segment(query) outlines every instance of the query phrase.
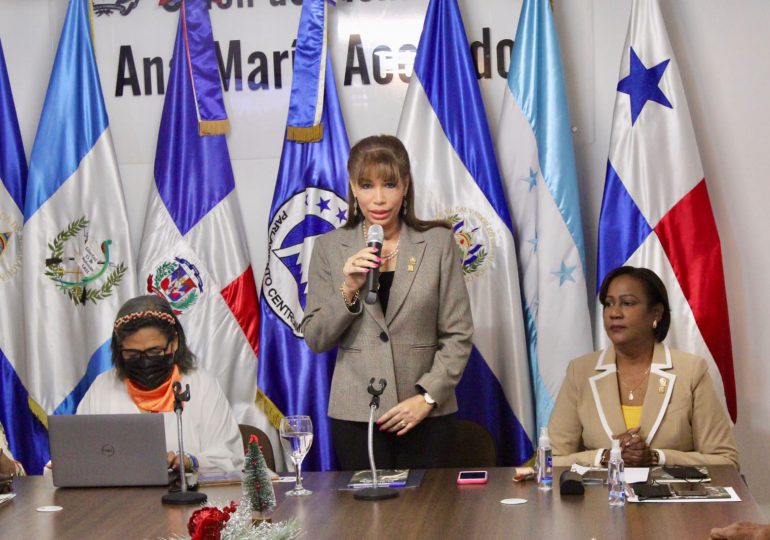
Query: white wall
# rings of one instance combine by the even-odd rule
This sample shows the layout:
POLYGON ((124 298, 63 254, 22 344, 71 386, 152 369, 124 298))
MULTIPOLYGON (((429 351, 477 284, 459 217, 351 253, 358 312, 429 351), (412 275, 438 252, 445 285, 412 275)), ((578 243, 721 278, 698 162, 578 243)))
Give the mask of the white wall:
MULTIPOLYGON (((766 482, 766 451, 770 445, 770 341, 765 304, 770 298, 770 250, 766 249, 770 232, 770 184, 762 174, 770 169, 770 59, 765 38, 770 24, 770 2, 763 0, 660 0, 687 92, 723 248, 734 353, 739 414, 736 430, 743 465, 750 487, 766 514, 770 517, 770 486, 766 482)), ((570 94, 578 163, 588 263, 595 260, 597 228, 618 70, 631 0, 556 0, 556 13, 570 94)), ((176 17, 157 8, 155 0, 144 0, 130 16, 96 19, 97 54, 131 220, 134 249, 138 249, 144 218, 144 206, 150 182, 162 96, 115 98, 116 50, 120 44, 131 43, 138 55, 170 57, 176 17), (141 38, 137 37, 150 24, 163 29, 141 38)), ((265 226, 276 175, 291 76, 286 72, 283 90, 229 92, 225 98, 231 117, 231 152, 254 268, 265 267, 265 226)), ((331 23, 335 72, 351 141, 374 132, 394 132, 406 84, 342 86, 347 37, 360 21, 378 10, 378 20, 362 31, 369 54, 374 44, 417 43, 421 18, 428 0, 339 1, 331 23)), ((29 156, 66 5, 63 0, 0 0, 0 30, 26 148, 29 156)), ((289 1, 287 7, 267 7, 267 0, 255 0, 251 9, 212 10, 216 39, 224 39, 222 30, 242 37, 245 51, 288 48, 296 30, 300 10, 289 1)), ((493 45, 514 30, 520 2, 460 0, 470 40, 481 40, 481 27, 491 26, 493 45)), ((498 77, 481 81, 491 123, 495 125, 503 81, 498 77)), ((589 283, 594 283, 595 269, 589 266, 589 283)))

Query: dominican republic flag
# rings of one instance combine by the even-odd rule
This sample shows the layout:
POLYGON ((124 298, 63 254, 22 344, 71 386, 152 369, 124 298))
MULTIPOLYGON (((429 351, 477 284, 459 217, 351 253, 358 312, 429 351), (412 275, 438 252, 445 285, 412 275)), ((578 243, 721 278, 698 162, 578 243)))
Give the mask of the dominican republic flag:
POLYGON ((11 451, 16 459, 21 461, 28 473, 40 474, 48 458, 47 432, 44 427, 35 417, 29 405, 29 395, 22 381, 26 372, 22 288, 22 236, 24 199, 27 179, 27 166, 1 43, 0 46, 0 297, 2 301, 0 305, 0 423, 4 429, 11 451))
MULTIPOLYGON (((597 289, 607 272, 621 265, 646 267, 656 272, 665 283, 670 298, 672 325, 666 342, 671 346, 706 358, 718 393, 723 398, 734 421, 737 415, 731 340, 719 236, 713 215, 695 136, 681 79, 657 0, 634 0, 620 68, 609 155, 599 227, 597 289)), ((606 339, 601 324, 597 324, 597 340, 606 339)))
POLYGON ((457 0, 430 0, 398 131, 410 155, 414 180, 416 212, 422 219, 446 219, 452 226, 463 256, 463 268, 470 297, 474 324, 473 348, 463 377, 457 389, 459 416, 483 424, 497 442, 499 462, 505 465, 520 464, 529 459, 533 453, 534 413, 512 222, 496 161, 489 129, 457 0))
POLYGON ((549 0, 523 0, 497 137, 497 151, 517 240, 517 248, 523 299, 524 316, 538 427, 547 425, 554 402, 570 360, 593 350, 587 291, 584 244, 573 143, 557 33, 549 0))
POLYGON ((298 33, 287 128, 275 190, 269 216, 268 237, 268 260, 262 284, 259 383, 261 404, 275 426, 284 415, 309 414, 314 426, 315 438, 302 467, 309 470, 329 470, 337 467, 331 439, 330 422, 327 416, 328 400, 336 350, 316 354, 305 343, 299 329, 306 303, 308 273, 313 246, 317 237, 342 225, 347 221, 347 164, 349 145, 327 49, 326 25, 327 5, 326 0, 304 0, 298 33))
POLYGON ((135 294, 135 275, 125 203, 93 48, 89 0, 70 0, 31 155, 24 211, 23 290, 25 319, 27 370, 25 383, 31 397, 40 407, 39 414, 73 414, 81 398, 97 375, 111 367, 110 343, 114 319, 119 306, 135 294))
POLYGON ((150 192, 139 258, 139 286, 144 294, 156 294, 167 299, 183 326, 191 351, 196 355, 198 365, 216 377, 229 400, 239 422, 267 428, 264 418, 255 406, 259 315, 255 283, 250 263, 225 133, 229 126, 225 110, 207 1, 182 1, 169 79, 159 130, 154 172, 155 180, 150 192))

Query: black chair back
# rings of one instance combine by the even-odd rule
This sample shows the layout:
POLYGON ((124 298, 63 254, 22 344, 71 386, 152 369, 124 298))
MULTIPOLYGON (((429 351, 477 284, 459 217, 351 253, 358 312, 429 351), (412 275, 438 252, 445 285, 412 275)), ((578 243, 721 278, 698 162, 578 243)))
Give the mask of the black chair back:
POLYGON ((245 424, 239 424, 240 431, 245 453, 248 449, 248 442, 252 435, 258 436, 259 444, 267 465, 271 470, 275 472, 275 459, 272 444, 265 432, 257 427, 245 424))
POLYGON ((493 467, 497 465, 497 454, 494 440, 488 431, 482 426, 470 420, 456 419, 455 441, 449 459, 448 467, 473 468, 493 467))

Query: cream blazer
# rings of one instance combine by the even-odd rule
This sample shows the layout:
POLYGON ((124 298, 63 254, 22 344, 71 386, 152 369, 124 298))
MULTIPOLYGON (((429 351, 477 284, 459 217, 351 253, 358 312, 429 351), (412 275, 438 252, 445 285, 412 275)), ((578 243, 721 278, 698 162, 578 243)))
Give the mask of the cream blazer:
POLYGON ((322 352, 338 347, 331 387, 328 414, 332 418, 354 421, 368 421, 371 395, 366 392, 370 378, 385 378, 388 384, 380 399, 379 415, 423 389, 437 402, 430 416, 446 415, 457 411, 455 388, 461 378, 470 353, 473 328, 470 304, 457 247, 452 232, 440 226, 421 233, 404 225, 401 232, 398 257, 386 315, 384 315, 379 302, 369 305, 363 302, 366 292, 363 287, 357 312, 352 312, 346 307, 340 289, 344 279, 342 269, 346 260, 366 246, 361 229, 337 229, 318 238, 314 246, 309 275, 307 303, 301 327, 306 342, 313 351, 322 352))
MULTIPOLYGON (((704 358, 671 349, 659 342, 654 348, 652 364, 642 411, 640 434, 648 445, 659 452, 661 464, 690 465, 727 464, 739 467, 738 453, 732 431, 732 426, 724 406, 718 399, 704 358)), ((567 466, 576 463, 598 466, 603 450, 611 446, 612 435, 627 432, 620 402, 614 347, 602 351, 595 352, 573 360, 570 364, 550 418, 549 429, 554 465, 567 466)))

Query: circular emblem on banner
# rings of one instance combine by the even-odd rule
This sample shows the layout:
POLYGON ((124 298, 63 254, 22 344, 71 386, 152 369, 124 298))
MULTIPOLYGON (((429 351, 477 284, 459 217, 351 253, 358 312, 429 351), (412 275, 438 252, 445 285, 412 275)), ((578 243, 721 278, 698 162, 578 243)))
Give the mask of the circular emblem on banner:
POLYGON ((168 301, 175 314, 179 315, 188 310, 198 301, 204 291, 203 281, 196 266, 180 256, 170 260, 166 260, 157 266, 154 271, 147 276, 147 291, 162 297, 168 301))
POLYGON ((319 236, 335 229, 347 221, 347 201, 330 190, 318 188, 309 188, 289 198, 275 213, 269 227, 269 248, 268 263, 262 285, 262 295, 271 309, 292 331, 298 338, 302 336, 299 328, 306 304, 307 282, 310 260, 315 239, 319 236))
POLYGON ((457 243, 461 250, 464 278, 468 281, 479 277, 492 265, 494 258, 495 234, 485 217, 477 211, 469 208, 459 207, 447 210, 438 218, 448 221, 451 226, 457 243))
POLYGON ((10 279, 21 269, 22 261, 22 224, 10 215, 0 210, 0 283, 10 279))
POLYGON ((57 289, 68 297, 74 303, 84 305, 88 302, 95 303, 110 297, 127 272, 127 268, 123 262, 111 261, 110 250, 112 242, 109 238, 100 242, 90 238, 90 221, 84 216, 68 224, 66 228, 60 231, 53 240, 48 242, 49 255, 45 262, 45 275, 56 284, 57 289))

